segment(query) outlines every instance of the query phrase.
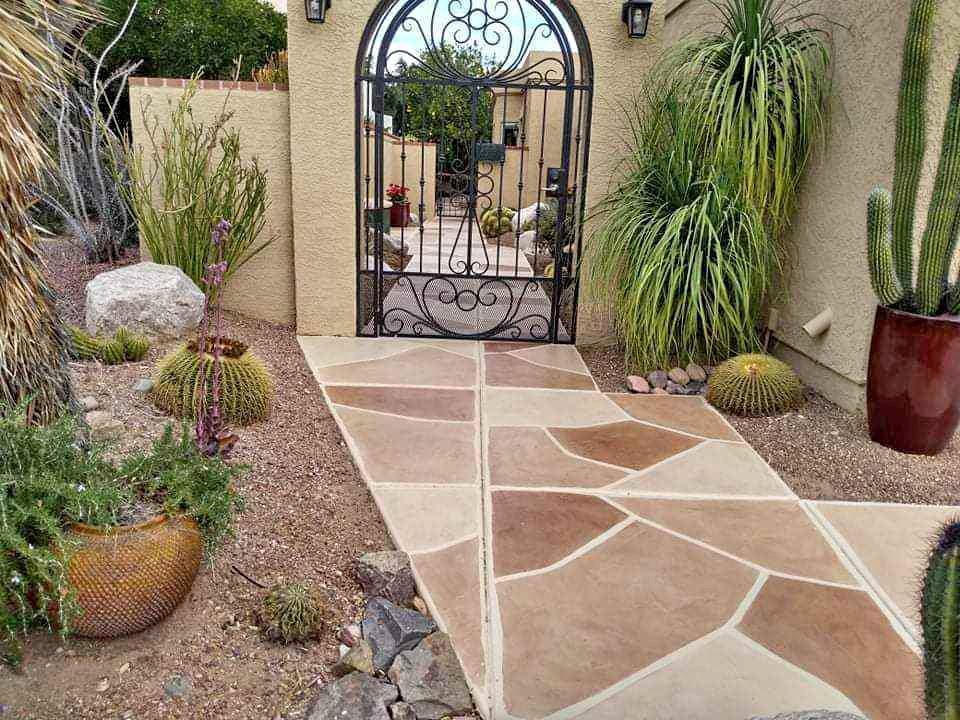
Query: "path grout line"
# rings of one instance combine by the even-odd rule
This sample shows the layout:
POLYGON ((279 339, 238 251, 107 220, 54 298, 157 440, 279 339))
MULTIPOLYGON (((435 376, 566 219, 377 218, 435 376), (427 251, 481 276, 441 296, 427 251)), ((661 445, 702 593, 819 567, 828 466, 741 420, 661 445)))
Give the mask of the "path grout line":
POLYGON ((340 408, 393 418, 423 423, 439 423, 457 425, 471 425, 475 424, 475 419, 467 420, 453 420, 433 418, 422 418, 405 415, 355 406, 342 403, 336 403, 335 407, 340 408))
POLYGON ((548 365, 544 363, 529 359, 517 354, 525 350, 536 349, 534 348, 519 348, 521 349, 507 351, 506 353, 498 353, 503 355, 507 355, 527 363, 533 365, 546 369, 589 377, 596 387, 596 382, 585 366, 583 371, 572 370, 565 368, 548 365))
POLYGON ((672 462, 697 452, 711 444, 713 441, 703 442, 669 457, 641 470, 634 470, 632 474, 613 483, 603 488, 605 490, 614 490, 619 486, 632 480, 643 479, 643 477, 664 466, 672 462))
POLYGON ((620 466, 594 459, 581 456, 572 452, 561 444, 551 431, 550 427, 544 426, 524 426, 525 428, 530 427, 534 427, 543 431, 547 437, 562 453, 571 458, 580 461, 594 464, 603 467, 632 474, 637 472, 636 468, 631 468, 624 466, 620 466))
POLYGON ((682 540, 686 541, 734 561, 738 562, 758 572, 777 577, 830 587, 861 592, 868 591, 863 587, 846 584, 778 571, 751 561, 719 548, 699 539, 674 530, 670 528, 636 514, 615 501, 615 499, 608 496, 599 496, 614 507, 636 519, 641 523, 682 540))
POLYGON ((459 545, 479 538, 479 533, 473 533, 438 545, 418 550, 411 550, 407 551, 409 555, 413 556, 426 555, 450 549, 459 545))
POLYGON ((657 500, 704 501, 728 501, 797 503, 796 499, 787 496, 741 495, 694 493, 679 493, 625 490, 626 491, 610 490, 603 487, 595 489, 582 487, 546 486, 526 486, 498 485, 492 487, 492 492, 517 492, 583 495, 600 498, 645 499, 657 500))

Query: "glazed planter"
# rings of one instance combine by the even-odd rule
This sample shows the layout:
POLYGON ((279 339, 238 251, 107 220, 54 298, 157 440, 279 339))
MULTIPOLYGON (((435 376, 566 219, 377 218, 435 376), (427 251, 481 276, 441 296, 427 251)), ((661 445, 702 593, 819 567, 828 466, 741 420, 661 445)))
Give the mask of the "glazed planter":
POLYGON ((410 224, 411 214, 411 207, 409 202, 401 203, 393 202, 390 211, 390 225, 395 228, 406 227, 410 224))
POLYGON ((904 453, 930 455, 938 454, 949 444, 960 423, 960 316, 926 317, 879 306, 876 316, 870 355, 868 382, 868 416, 871 440, 904 453))
POLYGON ((82 612, 71 624, 73 634, 90 638, 114 638, 142 631, 166 618, 187 595, 198 573, 202 557, 202 540, 196 522, 184 516, 169 517, 164 515, 140 524, 107 529, 75 524, 66 529, 68 538, 79 545, 70 557, 67 573, 69 582, 82 612))

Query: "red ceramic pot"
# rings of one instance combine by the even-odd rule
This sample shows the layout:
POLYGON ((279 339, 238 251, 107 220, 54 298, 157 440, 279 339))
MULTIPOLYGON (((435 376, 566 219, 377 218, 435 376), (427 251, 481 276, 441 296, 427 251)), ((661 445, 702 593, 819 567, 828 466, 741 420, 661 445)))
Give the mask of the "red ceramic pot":
POLYGON ((876 316, 871 348, 868 382, 868 415, 871 438, 876 442, 904 453, 930 455, 936 455, 949 444, 960 422, 960 316, 927 317, 879 307, 876 316))
POLYGON ((393 202, 390 211, 390 221, 391 227, 407 227, 410 223, 411 215, 411 211, 409 202, 400 204, 402 203, 393 202))

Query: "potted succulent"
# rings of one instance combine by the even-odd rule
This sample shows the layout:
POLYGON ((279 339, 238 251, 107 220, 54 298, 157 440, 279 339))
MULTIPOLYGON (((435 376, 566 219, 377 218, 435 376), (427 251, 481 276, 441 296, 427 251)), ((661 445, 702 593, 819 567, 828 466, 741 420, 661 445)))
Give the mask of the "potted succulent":
POLYGON ((390 217, 390 221, 391 227, 406 227, 410 224, 411 214, 408 196, 410 189, 401 185, 391 184, 387 189, 387 195, 391 202, 390 217))
POLYGON ((166 617, 189 592, 204 553, 209 555, 232 531, 233 519, 241 504, 232 483, 243 469, 202 454, 187 427, 178 438, 169 426, 149 451, 133 453, 117 464, 107 458, 102 446, 87 443, 79 423, 69 415, 41 428, 28 423, 23 408, 0 412, 0 558, 0 658, 15 666, 20 660, 20 635, 35 629, 100 638, 115 637, 143 630, 166 617))
POLYGON ((926 101, 937 0, 913 0, 905 46, 898 115, 896 163, 893 195, 881 187, 874 190, 868 202, 868 250, 872 284, 880 302, 875 319, 868 377, 868 413, 871 439, 881 444, 911 454, 937 454, 947 446, 960 423, 960 284, 949 279, 960 226, 960 62, 955 72, 939 164, 914 280, 914 227, 919 184, 926 153, 926 101))

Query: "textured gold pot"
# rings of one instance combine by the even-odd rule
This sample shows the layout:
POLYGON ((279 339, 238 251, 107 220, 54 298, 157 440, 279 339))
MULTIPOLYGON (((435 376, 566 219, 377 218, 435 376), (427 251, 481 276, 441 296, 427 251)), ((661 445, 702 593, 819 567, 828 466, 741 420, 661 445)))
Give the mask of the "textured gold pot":
POLYGON ((167 617, 187 595, 198 573, 202 557, 202 541, 198 527, 192 519, 182 516, 161 516, 140 524, 107 529, 75 524, 66 529, 69 539, 79 543, 71 557, 68 568, 68 578, 82 612, 70 625, 75 635, 93 638, 113 638, 142 631, 167 617))

